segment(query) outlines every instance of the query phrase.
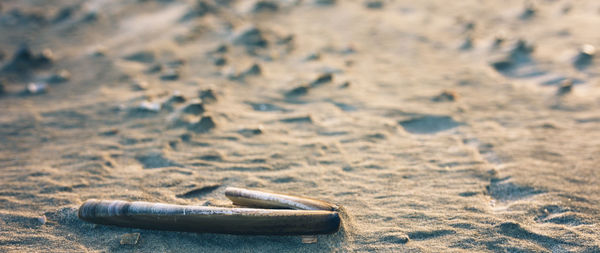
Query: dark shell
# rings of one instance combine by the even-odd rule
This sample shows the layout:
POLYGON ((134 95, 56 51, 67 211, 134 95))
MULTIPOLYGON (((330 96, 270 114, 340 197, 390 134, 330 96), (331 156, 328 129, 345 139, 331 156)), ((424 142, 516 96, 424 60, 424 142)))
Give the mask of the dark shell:
POLYGON ((242 208, 226 208, 199 206, 189 206, 143 202, 131 202, 115 200, 88 200, 79 209, 79 218, 89 222, 110 225, 151 229, 179 231, 255 235, 301 235, 334 233, 339 229, 340 218, 337 212, 318 210, 313 211, 309 210, 264 209, 242 208))

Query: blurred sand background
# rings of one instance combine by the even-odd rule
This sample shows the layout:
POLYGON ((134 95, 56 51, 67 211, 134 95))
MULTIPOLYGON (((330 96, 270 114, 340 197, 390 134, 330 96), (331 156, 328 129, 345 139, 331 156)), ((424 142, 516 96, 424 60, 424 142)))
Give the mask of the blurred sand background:
POLYGON ((279 1, 103 0, 2 0, 0 9, 0 252, 224 252, 346 252, 350 251, 405 252, 600 252, 600 179, 597 172, 600 159, 600 98, 599 65, 592 48, 600 46, 600 1, 567 1, 371 1, 283 0, 279 1), (334 235, 320 235, 316 244, 304 244, 298 236, 243 236, 168 232, 95 225, 78 220, 77 207, 89 198, 135 200, 195 205, 229 206, 222 192, 228 186, 283 192, 327 200, 344 207, 343 229, 334 235), (120 245, 123 234, 141 233, 135 245, 120 245))

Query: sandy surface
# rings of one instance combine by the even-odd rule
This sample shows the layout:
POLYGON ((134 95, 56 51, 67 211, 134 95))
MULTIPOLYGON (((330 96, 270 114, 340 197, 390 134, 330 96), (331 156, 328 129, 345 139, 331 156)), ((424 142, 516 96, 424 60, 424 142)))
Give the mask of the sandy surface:
POLYGON ((338 1, 333 5, 322 4, 330 1, 205 1, 164 0, 128 1, 7 0, 0 3, 0 77, 3 87, 0 103, 0 252, 123 251, 162 252, 246 251, 275 252, 353 251, 470 252, 477 251, 600 252, 600 181, 598 174, 600 147, 600 102, 599 63, 577 54, 582 45, 600 46, 600 1, 538 1, 529 7, 525 1, 381 1, 338 1), (243 236, 166 232, 95 225, 80 221, 75 214, 79 205, 89 198, 133 200, 196 205, 230 205, 222 193, 227 186, 277 191, 327 200, 344 207, 343 229, 334 235, 320 235, 316 244, 303 244, 298 236, 243 236), (141 235, 136 245, 120 245, 122 235, 135 232, 141 235), (14 58, 15 52, 26 44, 33 55, 14 58))

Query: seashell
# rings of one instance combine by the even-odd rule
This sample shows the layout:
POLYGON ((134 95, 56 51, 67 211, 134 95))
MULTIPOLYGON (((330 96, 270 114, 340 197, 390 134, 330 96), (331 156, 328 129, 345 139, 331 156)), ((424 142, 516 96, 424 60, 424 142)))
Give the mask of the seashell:
MULTIPOLYGON (((127 227, 192 232, 202 232, 232 234, 259 235, 298 235, 334 233, 339 229, 340 218, 337 212, 318 210, 300 210, 239 208, 229 208, 198 206, 190 206, 143 202, 131 202, 115 200, 92 200, 85 201, 79 209, 78 215, 80 219, 94 223, 127 227)), ((292 203, 303 199, 294 197, 289 200, 285 198, 279 198, 279 195, 264 193, 268 196, 276 196, 275 200, 268 203, 284 200, 292 203)), ((241 193, 237 188, 232 188, 230 192, 241 193)), ((315 200, 308 200, 309 204, 315 200)), ((250 195, 249 199, 255 199, 250 195)))
POLYGON ((301 210, 321 210, 334 211, 338 210, 338 206, 322 201, 303 197, 258 191, 232 187, 227 187, 224 194, 235 204, 245 206, 267 208, 285 208, 301 210))

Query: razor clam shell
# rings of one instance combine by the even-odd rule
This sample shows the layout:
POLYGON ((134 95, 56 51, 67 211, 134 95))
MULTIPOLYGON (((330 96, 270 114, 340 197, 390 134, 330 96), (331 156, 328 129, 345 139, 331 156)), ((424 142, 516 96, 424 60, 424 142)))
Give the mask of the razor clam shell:
POLYGON ((227 187, 224 194, 235 204, 243 206, 266 208, 285 208, 301 210, 319 210, 336 211, 338 207, 330 203, 319 200, 296 196, 258 191, 232 187, 227 187))
POLYGON ((231 208, 226 208, 199 206, 190 206, 143 202, 131 202, 115 200, 87 200, 79 209, 78 215, 80 219, 94 223, 127 227, 133 227, 151 229, 193 232, 257 235, 298 235, 334 233, 339 229, 340 219, 338 213, 329 211, 306 211, 275 209, 231 208))

